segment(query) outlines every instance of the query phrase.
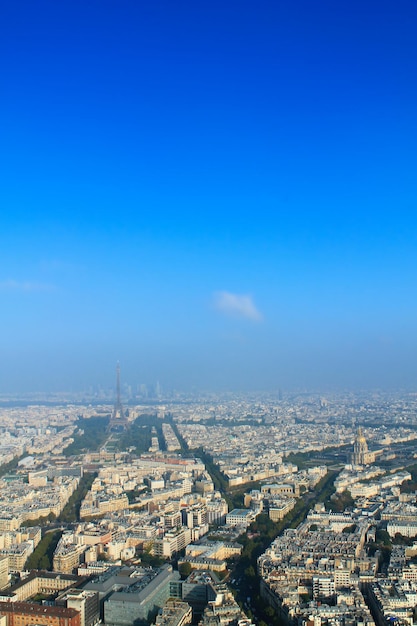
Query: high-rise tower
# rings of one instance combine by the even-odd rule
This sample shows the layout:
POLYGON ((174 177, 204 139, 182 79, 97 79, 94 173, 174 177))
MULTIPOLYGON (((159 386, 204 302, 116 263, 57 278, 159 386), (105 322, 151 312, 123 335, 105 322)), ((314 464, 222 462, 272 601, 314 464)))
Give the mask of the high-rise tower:
POLYGON ((108 430, 110 432, 119 432, 127 428, 128 428, 128 420, 125 416, 121 400, 120 383, 120 367, 119 362, 117 362, 116 371, 116 397, 113 412, 109 423, 108 430))
POLYGON ((116 372, 116 399, 113 414, 113 419, 124 419, 123 407, 121 402, 120 383, 120 365, 117 361, 116 372))

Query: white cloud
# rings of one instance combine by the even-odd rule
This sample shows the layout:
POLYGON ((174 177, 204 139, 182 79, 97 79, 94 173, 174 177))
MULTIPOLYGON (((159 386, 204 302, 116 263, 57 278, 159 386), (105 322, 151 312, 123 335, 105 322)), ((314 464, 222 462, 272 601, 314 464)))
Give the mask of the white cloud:
POLYGON ((17 281, 12 279, 8 279, 0 282, 0 290, 3 291, 33 292, 42 292, 54 290, 54 286, 49 284, 42 283, 30 281, 17 281))
POLYGON ((261 313, 257 308, 253 301, 252 297, 249 295, 243 295, 235 294, 225 291, 221 291, 214 294, 214 305, 217 310, 223 313, 234 316, 249 319, 255 321, 260 321, 264 318, 261 313))

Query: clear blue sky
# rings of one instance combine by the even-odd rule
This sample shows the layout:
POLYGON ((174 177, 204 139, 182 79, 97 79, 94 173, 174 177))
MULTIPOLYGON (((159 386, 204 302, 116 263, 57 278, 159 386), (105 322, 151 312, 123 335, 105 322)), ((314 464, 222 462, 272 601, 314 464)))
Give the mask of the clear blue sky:
POLYGON ((356 387, 417 387, 417 5, 414 0, 384 1, 194 1, 20 0, 4 4, 0 29, 1 78, 0 173, 0 283, 1 339, 0 392, 77 388, 114 384, 115 361, 120 360, 123 379, 133 384, 159 380, 164 388, 249 389, 356 387))

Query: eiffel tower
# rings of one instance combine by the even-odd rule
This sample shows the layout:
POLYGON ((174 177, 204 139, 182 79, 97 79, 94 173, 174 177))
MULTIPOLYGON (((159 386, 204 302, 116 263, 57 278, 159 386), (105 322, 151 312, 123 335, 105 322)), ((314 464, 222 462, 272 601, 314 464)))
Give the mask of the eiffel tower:
POLYGON ((122 408, 120 389, 120 365, 117 361, 116 372, 116 399, 115 403, 112 417, 114 420, 119 419, 124 419, 123 406, 122 408))
POLYGON ((116 398, 112 415, 109 425, 108 429, 113 432, 118 431, 126 429, 128 425, 128 421, 125 416, 121 400, 120 385, 120 365, 117 361, 116 372, 116 398))

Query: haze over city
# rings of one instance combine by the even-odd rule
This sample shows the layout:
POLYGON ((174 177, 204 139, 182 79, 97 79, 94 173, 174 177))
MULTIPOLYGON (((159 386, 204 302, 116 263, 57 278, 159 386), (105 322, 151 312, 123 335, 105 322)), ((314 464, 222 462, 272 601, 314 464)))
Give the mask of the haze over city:
POLYGON ((2 321, 0 393, 86 389, 95 385, 114 386, 116 361, 121 361, 122 380, 134 384, 160 381, 163 389, 270 390, 297 388, 416 388, 417 375, 417 214, 416 210, 417 10, 415 2, 257 2, 105 2, 12 2, 3 7, 0 48, 3 57, 1 155, 0 302, 2 321))

